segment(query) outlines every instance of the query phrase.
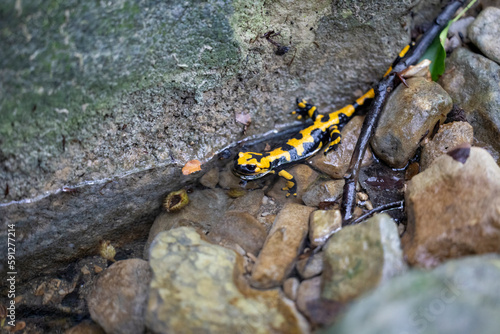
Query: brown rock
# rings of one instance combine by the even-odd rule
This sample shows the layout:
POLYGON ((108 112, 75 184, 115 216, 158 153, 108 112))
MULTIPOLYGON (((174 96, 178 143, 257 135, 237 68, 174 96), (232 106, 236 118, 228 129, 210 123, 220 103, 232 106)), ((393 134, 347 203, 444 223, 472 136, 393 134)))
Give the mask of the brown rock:
POLYGON ((308 224, 309 216, 313 209, 305 206, 292 203, 287 203, 277 216, 269 234, 254 266, 251 277, 251 284, 258 288, 269 288, 281 285, 284 280, 293 268, 296 257, 299 255, 308 231, 308 224))
POLYGON ((317 210, 311 213, 310 218, 309 240, 312 246, 316 247, 321 245, 325 243, 328 237, 335 231, 341 229, 342 219, 340 210, 317 210))
POLYGON ((234 249, 234 245, 236 244, 240 246, 247 252, 258 255, 263 245, 267 235, 267 232, 264 226, 253 216, 246 212, 230 211, 225 214, 220 223, 215 226, 211 233, 207 236, 210 241, 234 249))
POLYGON ((439 130, 432 140, 430 141, 423 147, 420 164, 422 171, 429 167, 432 162, 439 156, 448 152, 457 146, 464 143, 472 144, 473 138, 473 128, 468 122, 452 122, 440 126, 439 130))
POLYGON ((323 253, 320 252, 308 257, 298 260, 296 264, 296 268, 300 275, 304 279, 308 279, 320 275, 323 269, 323 253))
POLYGON ((300 281, 295 277, 291 277, 287 279, 286 279, 284 283, 283 284, 283 291, 288 298, 294 301, 296 300, 297 296, 298 289, 300 284, 300 281))
POLYGON ((233 211, 247 212, 251 215, 256 216, 262 204, 264 195, 264 191, 261 189, 255 189, 257 190, 248 191, 245 195, 234 200, 229 206, 228 210, 233 211))
POLYGON ((106 334, 102 328, 97 324, 91 321, 84 321, 79 324, 75 326, 72 327, 64 332, 64 334, 106 334))
POLYGON ((344 178, 339 180, 321 181, 309 187, 302 197, 303 202, 308 206, 318 207, 321 202, 333 202, 338 200, 342 195, 343 191, 343 187, 345 183, 344 178))
POLYGON ((321 291, 321 277, 315 277, 310 279, 302 281, 299 287, 298 291, 296 304, 298 309, 309 317, 307 313, 308 313, 308 309, 307 304, 320 299, 321 291))
MULTIPOLYGON (((322 153, 315 155, 310 161, 311 165, 332 177, 333 178, 339 179, 343 178, 350 162, 353 151, 360 133, 362 124, 364 120, 364 117, 358 116, 352 119, 341 131, 342 141, 337 150, 329 152, 326 156, 322 153)), ((368 148, 365 154, 362 165, 365 166, 370 164, 372 160, 371 148, 368 148)))
POLYGON ((305 164, 300 164, 294 166, 287 171, 292 174, 297 182, 297 196, 292 196, 286 197, 287 191, 280 190, 285 186, 285 180, 280 177, 278 181, 268 193, 267 195, 275 199, 278 203, 282 204, 287 203, 293 203, 302 204, 302 197, 307 188, 317 179, 318 173, 305 164))
POLYGON ((433 129, 438 122, 443 123, 452 107, 452 100, 443 88, 434 82, 425 80, 424 78, 417 77, 407 80, 409 88, 402 85, 398 86, 388 99, 380 119, 374 136, 371 141, 372 148, 375 154, 391 167, 402 168, 415 153, 420 143, 433 129))
POLYGON ((406 196, 408 215, 408 224, 407 231, 402 240, 405 253, 410 263, 426 267, 433 267, 445 259, 454 258, 470 254, 477 254, 500 251, 500 183, 500 169, 492 158, 485 150, 473 147, 470 151, 470 155, 464 164, 447 155, 443 155, 436 159, 427 170, 414 177, 408 185, 406 196))
POLYGON ((212 168, 212 169, 205 173, 200 179, 200 183, 204 186, 208 188, 215 188, 219 181, 219 170, 216 168, 212 168))
POLYGON ((86 299, 91 317, 95 321, 108 333, 129 333, 134 334, 144 332, 144 312, 146 307, 148 287, 151 276, 150 268, 148 262, 140 259, 126 259, 128 260, 118 261, 101 273, 93 288, 86 299))

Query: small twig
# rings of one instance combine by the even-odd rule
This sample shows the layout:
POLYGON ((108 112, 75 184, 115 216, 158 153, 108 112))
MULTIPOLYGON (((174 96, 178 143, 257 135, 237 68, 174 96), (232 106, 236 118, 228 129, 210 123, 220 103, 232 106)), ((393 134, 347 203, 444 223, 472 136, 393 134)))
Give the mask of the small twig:
POLYGON ((376 213, 397 209, 403 209, 404 204, 404 200, 400 200, 400 201, 393 202, 382 205, 371 210, 363 214, 359 217, 351 222, 350 225, 354 225, 359 223, 361 222, 370 216, 376 213))
POLYGON ((343 221, 342 226, 350 225, 352 219, 355 206, 356 186, 359 176, 359 171, 365 152, 381 113, 383 107, 390 93, 399 82, 396 81, 396 73, 400 72, 409 66, 417 63, 437 35, 439 34, 456 12, 463 4, 465 0, 454 0, 448 4, 435 21, 433 25, 423 36, 413 50, 405 57, 393 67, 393 72, 381 80, 375 88, 375 97, 368 111, 362 127, 361 132, 354 151, 351 160, 348 170, 345 176, 345 181, 342 205, 343 221))

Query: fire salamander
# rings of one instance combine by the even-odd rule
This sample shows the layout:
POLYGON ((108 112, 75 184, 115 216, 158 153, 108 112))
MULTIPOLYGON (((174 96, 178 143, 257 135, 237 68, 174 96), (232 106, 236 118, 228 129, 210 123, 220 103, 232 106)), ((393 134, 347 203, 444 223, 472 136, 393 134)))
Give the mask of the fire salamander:
MULTIPOLYGON (((289 164, 302 161, 317 153, 327 144, 324 154, 336 149, 341 141, 340 129, 350 120, 361 107, 374 98, 375 90, 371 89, 353 103, 326 115, 318 113, 317 107, 302 99, 297 99, 296 103, 297 107, 291 114, 298 114, 297 119, 312 118, 313 124, 298 132, 283 145, 265 153, 249 152, 239 152, 235 158, 233 172, 243 180, 247 181, 257 179, 269 174, 277 174, 286 180, 286 185, 282 190, 287 191, 286 197, 297 194, 297 183, 292 175, 283 169, 289 164)), ((389 75, 393 68, 408 51, 412 44, 404 48, 384 75, 389 75)))

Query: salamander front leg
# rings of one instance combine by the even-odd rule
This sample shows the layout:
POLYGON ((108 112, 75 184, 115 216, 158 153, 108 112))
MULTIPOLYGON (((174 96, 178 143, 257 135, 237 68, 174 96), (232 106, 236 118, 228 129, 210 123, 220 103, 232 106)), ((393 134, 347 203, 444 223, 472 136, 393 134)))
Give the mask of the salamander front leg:
POLYGON ((278 174, 280 176, 284 178, 286 183, 285 187, 281 189, 284 191, 288 191, 285 197, 289 197, 290 195, 297 196, 297 183, 293 176, 285 170, 281 170, 278 174))
POLYGON ((299 120, 304 119, 311 118, 314 120, 318 116, 317 107, 307 102, 306 100, 297 98, 296 101, 297 108, 293 111, 290 113, 293 115, 298 115, 297 118, 299 120))
POLYGON ((341 134, 337 126, 333 126, 329 128, 329 136, 330 134, 329 144, 324 152, 325 156, 329 151, 336 150, 338 146, 341 142, 341 134))

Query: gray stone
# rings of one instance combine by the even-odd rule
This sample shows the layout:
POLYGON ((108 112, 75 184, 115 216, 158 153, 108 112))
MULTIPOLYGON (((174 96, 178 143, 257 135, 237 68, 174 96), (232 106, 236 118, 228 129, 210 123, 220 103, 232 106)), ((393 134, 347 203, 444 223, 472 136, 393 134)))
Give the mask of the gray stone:
POLYGON ((340 334, 349 333, 383 333, 387 334, 418 333, 426 334, 439 333, 467 334, 472 333, 498 333, 500 322, 498 315, 500 311, 500 256, 485 255, 450 261, 430 272, 415 270, 394 279, 378 288, 372 293, 355 302, 347 311, 344 317, 332 327, 323 332, 340 334))
POLYGON ((244 273, 242 257, 233 251, 201 240, 199 234, 191 228, 182 227, 160 233, 152 244, 150 262, 153 273, 150 289, 146 320, 147 327, 155 333, 237 333, 241 332, 262 333, 309 333, 308 324, 296 309, 291 301, 281 296, 280 289, 262 291, 251 289, 242 275, 244 273))
POLYGON ((487 7, 477 17, 475 21, 468 27, 468 35, 471 40, 482 52, 486 56, 500 65, 500 45, 498 42, 498 38, 500 35, 500 8, 492 7, 487 7))
POLYGON ((331 237, 324 247, 324 263, 322 288, 321 297, 340 302, 347 302, 393 277, 402 273, 406 268, 400 246, 399 236, 395 222, 386 214, 379 214, 357 225, 345 227, 331 237))
POLYGON ((420 162, 421 170, 426 170, 434 160, 441 155, 446 153, 461 144, 472 144, 473 140, 473 128, 468 122, 453 122, 452 123, 448 123, 441 126, 433 139, 423 146, 420 162))
POLYGON ((149 258, 149 246, 158 233, 178 227, 183 226, 189 226, 195 228, 199 233, 204 235, 209 233, 220 221, 226 210, 228 205, 228 198, 222 189, 205 189, 189 194, 190 201, 188 205, 178 212, 162 212, 155 220, 149 232, 149 236, 144 249, 144 258, 149 258))
POLYGON ((320 252, 305 258, 298 260, 296 264, 296 268, 299 274, 303 279, 308 279, 320 275, 323 270, 323 253, 320 252))
POLYGON ((443 123, 452 107, 452 101, 449 95, 436 83, 418 77, 407 80, 409 88, 400 84, 387 100, 371 143, 374 153, 391 167, 402 168, 407 164, 409 159, 413 157, 421 142, 433 129, 437 122, 443 123))
POLYGON ((151 277, 151 272, 148 262, 140 259, 127 259, 113 264, 99 275, 94 287, 86 298, 87 303, 92 319, 98 323, 107 333, 134 334, 141 333, 145 330, 144 323, 144 317, 147 301, 149 284, 151 277))
POLYGON ((450 95, 454 103, 465 111, 467 119, 473 127, 475 138, 481 142, 481 145, 488 148, 496 160, 498 160, 500 149, 500 111, 500 66, 494 62, 483 56, 474 53, 464 48, 459 48, 453 52, 446 62, 447 69, 439 81, 442 86, 450 95))
POLYGON ((465 163, 457 161, 448 155, 443 155, 436 159, 427 170, 417 175, 409 182, 405 196, 408 220, 406 232, 402 240, 408 263, 425 267, 432 267, 447 259, 473 254, 479 254, 500 251, 500 176, 500 169, 491 156, 484 149, 473 147, 462 149, 465 154, 469 150, 469 155, 465 163))
POLYGON ((310 186, 307 190, 302 197, 303 202, 308 206, 315 207, 319 206, 320 202, 332 202, 336 201, 341 197, 343 192, 343 187, 346 182, 342 179, 338 180, 320 181, 317 183, 310 186))
POLYGON ((320 299, 321 291, 321 277, 316 277, 302 281, 299 287, 297 297, 297 302, 296 300, 297 307, 301 312, 305 314, 311 319, 309 312, 308 303, 314 302, 320 299))

